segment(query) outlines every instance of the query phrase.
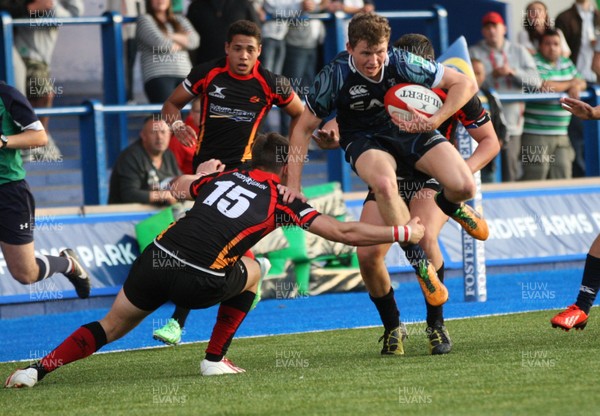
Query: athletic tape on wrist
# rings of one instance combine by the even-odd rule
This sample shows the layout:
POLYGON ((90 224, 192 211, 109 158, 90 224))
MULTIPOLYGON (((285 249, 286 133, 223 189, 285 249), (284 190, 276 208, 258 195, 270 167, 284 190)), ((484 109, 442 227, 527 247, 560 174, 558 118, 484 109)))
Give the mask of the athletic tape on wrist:
POLYGON ((171 124, 171 128, 174 132, 176 130, 178 125, 181 124, 181 125, 185 125, 185 123, 181 120, 177 120, 171 124))
POLYGON ((407 225, 402 227, 403 229, 403 235, 401 240, 400 237, 400 231, 398 226, 393 226, 392 233, 393 231, 393 241, 396 242, 403 243, 408 242, 411 236, 411 227, 407 225))

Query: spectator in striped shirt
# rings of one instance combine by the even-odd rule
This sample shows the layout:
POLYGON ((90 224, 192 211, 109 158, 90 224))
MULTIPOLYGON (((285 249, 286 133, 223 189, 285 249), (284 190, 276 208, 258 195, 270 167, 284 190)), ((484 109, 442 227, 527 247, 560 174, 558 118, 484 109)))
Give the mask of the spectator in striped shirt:
MULTIPOLYGON (((572 164, 575 154, 568 135, 568 128, 571 117, 571 113, 562 108, 557 100, 538 102, 528 102, 524 113, 525 121, 522 139, 521 158, 524 173, 521 180, 566 179, 572 178, 572 164)), ((580 92, 586 88, 586 83, 577 70, 573 62, 562 55, 560 34, 554 29, 547 29, 541 38, 539 51, 534 57, 538 71, 542 80, 541 92, 567 92, 570 97, 577 98, 580 92)))
POLYGON ((201 39, 189 21, 184 16, 176 16, 172 9, 171 0, 146 0, 146 6, 147 14, 140 16, 137 21, 136 36, 138 47, 141 53, 142 74, 145 93, 150 103, 164 103, 171 93, 185 78, 192 67, 188 51, 196 49, 199 45, 201 39))

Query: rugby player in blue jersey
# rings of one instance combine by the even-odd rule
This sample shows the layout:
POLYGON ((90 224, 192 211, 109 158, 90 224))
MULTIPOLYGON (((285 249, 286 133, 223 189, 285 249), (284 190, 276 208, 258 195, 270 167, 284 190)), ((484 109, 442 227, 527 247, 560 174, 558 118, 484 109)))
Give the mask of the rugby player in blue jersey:
MULTIPOLYGON (((291 136, 287 201, 300 195, 301 172, 308 144, 313 132, 323 120, 335 112, 340 131, 340 145, 344 151, 346 160, 370 188, 375 196, 378 212, 363 211, 361 221, 376 224, 404 224, 411 218, 408 209, 398 193, 397 177, 411 177, 420 171, 436 179, 444 189, 436 195, 436 203, 444 213, 457 221, 473 237, 484 241, 488 235, 488 228, 484 218, 463 202, 475 196, 475 184, 471 171, 456 149, 436 130, 442 122, 451 117, 477 93, 476 81, 454 70, 405 51, 388 47, 391 30, 387 19, 374 13, 363 13, 354 16, 349 24, 347 50, 341 53, 320 71, 308 96, 305 109, 291 136), (420 84, 430 88, 441 88, 448 91, 444 105, 430 118, 426 118, 412 109, 412 120, 392 120, 384 108, 383 98, 388 89, 397 84, 406 82, 420 84)), ((363 274, 363 279, 372 300, 376 305, 384 327, 382 355, 400 355, 404 353, 402 342, 404 336, 388 272, 363 274)), ((421 281, 440 285, 433 265, 429 263, 423 250, 417 245, 404 245, 403 249, 421 281)))

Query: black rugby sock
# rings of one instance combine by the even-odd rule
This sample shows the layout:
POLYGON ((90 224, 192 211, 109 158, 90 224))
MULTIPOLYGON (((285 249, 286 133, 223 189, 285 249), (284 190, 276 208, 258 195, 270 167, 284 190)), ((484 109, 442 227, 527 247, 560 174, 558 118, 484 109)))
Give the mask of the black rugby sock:
POLYGON ((428 262, 426 254, 419 244, 409 244, 401 247, 404 251, 407 259, 412 266, 416 273, 418 274, 418 266, 423 260, 428 262))
POLYGON ((580 288, 576 303, 579 308, 587 314, 589 314, 589 312, 600 288, 600 258, 594 257, 588 254, 587 256, 580 288))
POLYGON ((400 314, 395 300, 393 287, 389 289, 391 290, 385 295, 383 297, 375 298, 369 295, 371 299, 375 305, 379 313, 380 317, 385 329, 389 331, 400 326, 400 314))
POLYGON ((54 256, 36 255, 35 259, 39 269, 37 281, 42 280, 56 273, 63 273, 68 271, 71 265, 67 258, 58 256, 54 256))
POLYGON ((436 194, 435 199, 436 202, 439 207, 446 215, 451 216, 460 208, 461 204, 455 203, 448 200, 445 195, 443 190, 436 194))
POLYGON ((191 310, 176 306, 172 316, 172 319, 176 320, 181 328, 183 328, 185 324, 187 318, 191 310))
MULTIPOLYGON (((437 306, 433 306, 426 302, 427 316, 426 320, 429 327, 440 326, 444 324, 443 311, 443 305, 437 306)), ((443 284, 444 278, 444 263, 442 263, 441 267, 436 271, 439 279, 443 284)))

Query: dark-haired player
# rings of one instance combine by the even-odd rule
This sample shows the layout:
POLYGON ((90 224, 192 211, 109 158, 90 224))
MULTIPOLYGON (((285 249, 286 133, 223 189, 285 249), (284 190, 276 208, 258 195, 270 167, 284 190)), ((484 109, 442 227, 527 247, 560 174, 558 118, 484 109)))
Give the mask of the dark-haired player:
MULTIPOLYGON (((486 239, 488 235, 487 223, 475 211, 463 202, 474 197, 476 188, 471 172, 456 149, 434 129, 461 108, 477 91, 476 83, 468 77, 456 71, 408 52, 389 47, 391 30, 387 19, 374 13, 359 13, 352 18, 349 25, 346 51, 339 54, 319 72, 307 98, 307 105, 291 136, 288 200, 300 195, 301 174, 304 158, 311 135, 321 122, 335 111, 340 133, 340 144, 351 167, 373 191, 376 197, 376 210, 362 210, 361 221, 374 224, 406 223, 410 217, 408 209, 398 194, 397 177, 409 177, 417 170, 436 178, 444 188, 435 199, 443 212, 452 217, 472 236, 479 239, 486 239), (446 101, 432 117, 426 118, 411 108, 412 117, 410 121, 392 120, 384 107, 383 98, 388 89, 397 84, 405 82, 421 84, 429 88, 443 88, 448 90, 446 101)), ((382 355, 402 355, 403 351, 399 314, 389 276, 386 269, 371 275, 361 267, 361 273, 368 291, 380 315, 384 327, 382 355)), ((420 280, 427 285, 435 281, 440 286, 434 269, 419 246, 403 247, 420 280)), ((379 263, 373 266, 385 269, 385 264, 379 263)))
MULTIPOLYGON (((248 312, 253 301, 260 275, 268 271, 268 259, 253 260, 242 256, 245 252, 278 226, 298 225, 322 237, 352 245, 380 244, 386 242, 418 242, 425 231, 418 218, 412 219, 408 226, 375 226, 357 222, 341 222, 319 212, 299 199, 284 205, 280 183, 287 170, 288 139, 280 135, 273 133, 258 138, 253 148, 252 168, 213 173, 207 176, 195 175, 183 175, 175 180, 172 188, 175 195, 196 201, 190 211, 156 238, 135 261, 128 276, 111 309, 102 320, 89 323, 79 328, 50 353, 27 368, 17 370, 6 380, 5 387, 32 387, 46 375, 63 365, 89 356, 106 344, 123 336, 139 324, 146 316, 169 300, 180 306, 193 309, 205 308, 220 303, 217 319, 200 371, 204 375, 234 374, 244 371, 224 357, 235 333, 248 312), (167 259, 168 267, 155 267, 155 258, 167 259)), ((213 171, 218 165, 207 162, 201 166, 204 170, 213 171)))
POLYGON ((34 218, 35 202, 25 178, 26 174, 21 157, 20 150, 44 146, 47 142, 46 132, 27 99, 19 91, 0 81, 0 210, 2 214, 0 220, 0 246, 9 271, 15 280, 23 284, 32 284, 47 278, 56 273, 62 273, 72 282, 79 298, 88 298, 90 291, 90 278, 73 250, 65 249, 57 256, 35 254, 33 236, 35 224, 34 218))
MULTIPOLYGON (((262 67, 258 59, 261 52, 261 30, 255 23, 245 20, 239 20, 229 26, 225 47, 226 57, 200 64, 194 67, 184 82, 178 86, 165 103, 162 112, 163 117, 172 128, 175 136, 183 145, 196 147, 193 163, 194 172, 200 163, 214 158, 220 160, 229 169, 240 167, 250 161, 252 145, 262 122, 273 105, 277 105, 292 118, 292 126, 296 123, 303 110, 303 104, 292 88, 288 79, 280 75, 275 74, 262 67), (198 134, 181 120, 181 109, 194 98, 200 102, 200 118, 198 134)), ((180 341, 182 329, 190 311, 183 308, 176 308, 171 318, 165 326, 154 331, 155 338, 168 344, 176 344, 180 341)))

